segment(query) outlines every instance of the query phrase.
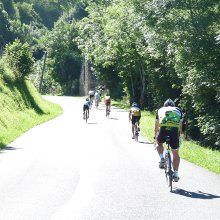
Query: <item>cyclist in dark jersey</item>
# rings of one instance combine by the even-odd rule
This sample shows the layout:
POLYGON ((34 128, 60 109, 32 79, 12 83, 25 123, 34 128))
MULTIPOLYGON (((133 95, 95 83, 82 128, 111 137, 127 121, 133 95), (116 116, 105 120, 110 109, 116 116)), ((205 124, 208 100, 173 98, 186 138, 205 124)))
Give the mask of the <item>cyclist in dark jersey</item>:
POLYGON ((88 110, 88 118, 89 116, 90 103, 89 98, 86 98, 85 102, 83 104, 83 119, 85 119, 85 111, 88 110))

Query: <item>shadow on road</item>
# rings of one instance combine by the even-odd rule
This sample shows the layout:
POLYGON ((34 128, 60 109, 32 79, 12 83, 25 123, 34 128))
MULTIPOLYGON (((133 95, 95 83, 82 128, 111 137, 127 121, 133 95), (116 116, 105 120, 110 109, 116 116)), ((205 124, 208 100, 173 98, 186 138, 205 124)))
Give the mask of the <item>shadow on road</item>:
POLYGON ((220 196, 212 194, 207 193, 200 191, 195 192, 187 191, 183 189, 178 188, 174 190, 173 189, 173 193, 188 197, 196 199, 213 199, 220 198, 220 196))
POLYGON ((16 150, 23 149, 21 148, 17 148, 9 146, 4 147, 3 149, 1 149, 0 153, 4 153, 8 151, 16 150))
POLYGON ((86 124, 99 124, 96 122, 89 122, 86 124))
POLYGON ((120 119, 116 118, 109 117, 109 119, 115 120, 119 120, 120 119))
POLYGON ((130 111, 126 110, 118 109, 120 110, 116 110, 116 112, 128 112, 130 111))
POLYGON ((153 144, 151 142, 143 141, 138 141, 139 143, 144 144, 153 144))

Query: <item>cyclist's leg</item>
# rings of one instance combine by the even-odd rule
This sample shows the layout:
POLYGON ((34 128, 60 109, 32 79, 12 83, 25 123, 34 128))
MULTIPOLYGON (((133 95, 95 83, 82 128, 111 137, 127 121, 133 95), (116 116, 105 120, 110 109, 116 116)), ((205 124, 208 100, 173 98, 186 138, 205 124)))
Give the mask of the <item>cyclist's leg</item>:
POLYGON ((142 117, 138 116, 137 118, 138 126, 138 131, 140 131, 140 118, 142 117))
POLYGON ((180 162, 179 151, 178 149, 174 150, 172 148, 173 160, 173 166, 174 170, 178 171, 180 162))
POLYGON ((163 143, 165 142, 166 132, 164 128, 162 126, 159 130, 158 137, 157 135, 156 140, 158 147, 157 146, 158 155, 159 153, 161 160, 163 157, 163 151, 164 153, 163 143))
POLYGON ((171 136, 171 145, 170 143, 172 150, 173 157, 173 161, 174 177, 174 181, 178 181, 179 179, 178 171, 180 162, 179 149, 179 138, 178 129, 173 129, 170 136, 171 136))
POLYGON ((178 170, 180 161, 179 152, 179 139, 178 128, 173 128, 170 132, 170 138, 171 136, 170 145, 172 149, 173 155, 173 164, 174 170, 178 170))
POLYGON ((159 155, 160 159, 159 166, 159 168, 163 169, 164 167, 164 151, 163 144, 165 141, 166 134, 166 130, 162 127, 163 128, 160 128, 158 136, 156 137, 157 147, 157 151, 159 155))
POLYGON ((132 115, 131 121, 132 125, 132 134, 133 134, 132 138, 134 139, 134 133, 135 121, 135 117, 132 115))

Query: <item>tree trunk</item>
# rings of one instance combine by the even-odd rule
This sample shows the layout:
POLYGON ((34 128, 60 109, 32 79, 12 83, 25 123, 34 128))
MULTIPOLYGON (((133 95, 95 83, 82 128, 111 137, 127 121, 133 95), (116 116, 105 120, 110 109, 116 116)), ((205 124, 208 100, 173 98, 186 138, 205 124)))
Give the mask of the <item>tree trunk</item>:
POLYGON ((132 93, 132 97, 135 97, 134 82, 133 81, 132 72, 130 72, 131 85, 132 93))
POLYGON ((141 83, 142 85, 140 99, 140 103, 141 107, 144 107, 145 106, 145 102, 146 86, 146 73, 144 69, 144 65, 142 60, 139 58, 140 69, 141 83))

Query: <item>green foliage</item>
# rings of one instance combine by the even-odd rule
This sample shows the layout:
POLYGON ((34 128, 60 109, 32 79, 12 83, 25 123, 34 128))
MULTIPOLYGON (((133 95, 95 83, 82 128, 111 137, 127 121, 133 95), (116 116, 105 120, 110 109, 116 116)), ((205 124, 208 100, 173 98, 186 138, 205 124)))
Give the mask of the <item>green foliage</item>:
POLYGON ((4 47, 4 45, 12 40, 13 38, 12 34, 10 30, 10 21, 8 15, 8 14, 5 10, 2 4, 0 2, 0 48, 4 47))
MULTIPOLYGON (((191 1, 166 0, 162 1, 156 0, 131 0, 129 1, 115 0, 113 1, 98 1, 89 4, 88 11, 88 17, 79 22, 79 36, 78 41, 79 47, 98 71, 98 76, 102 79, 106 80, 112 76, 113 79, 117 79, 113 73, 105 70, 105 68, 110 68, 115 71, 122 80, 129 96, 139 100, 143 107, 150 109, 154 109, 160 107, 164 101, 169 97, 173 99, 178 98, 178 103, 183 109, 188 120, 187 134, 192 137, 196 138, 204 144, 209 144, 219 149, 219 126, 220 114, 219 109, 220 65, 219 61, 220 55, 220 44, 218 44, 220 11, 218 1, 214 0, 209 1, 205 0, 191 1)), ((113 80, 115 83, 120 81, 113 80)))
MULTIPOLYGON (((70 12, 62 16, 56 24, 54 28, 51 32, 47 39, 47 48, 49 48, 48 53, 48 57, 49 57, 47 62, 50 69, 50 73, 56 82, 59 82, 63 89, 64 95, 74 95, 72 94, 78 95, 79 92, 78 87, 76 90, 76 85, 78 85, 77 81, 79 80, 80 70, 81 72, 82 58, 81 53, 77 46, 76 42, 74 40, 78 33, 76 27, 76 23, 72 17, 70 12)), ((71 12, 74 13, 74 10, 71 12)))
POLYGON ((15 12, 13 1, 14 0, 1 0, 4 10, 8 13, 9 16, 13 16, 15 12))
POLYGON ((35 20, 37 21, 39 18, 37 14, 33 9, 33 8, 32 4, 31 4, 24 2, 22 3, 18 3, 16 6, 16 10, 19 12, 17 12, 19 16, 21 22, 26 24, 30 24, 31 22, 35 20))
POLYGON ((23 44, 18 40, 16 40, 11 44, 6 45, 5 59, 9 65, 15 73, 17 78, 23 78, 27 76, 32 72, 33 64, 32 53, 31 53, 29 45, 27 43, 23 44))
POLYGON ((32 127, 36 125, 46 121, 60 114, 62 110, 58 105, 47 102, 42 98, 33 86, 28 80, 15 80, 11 70, 1 58, 0 61, 0 105, 1 109, 0 116, 0 148, 2 148, 8 144, 23 133, 32 127))

